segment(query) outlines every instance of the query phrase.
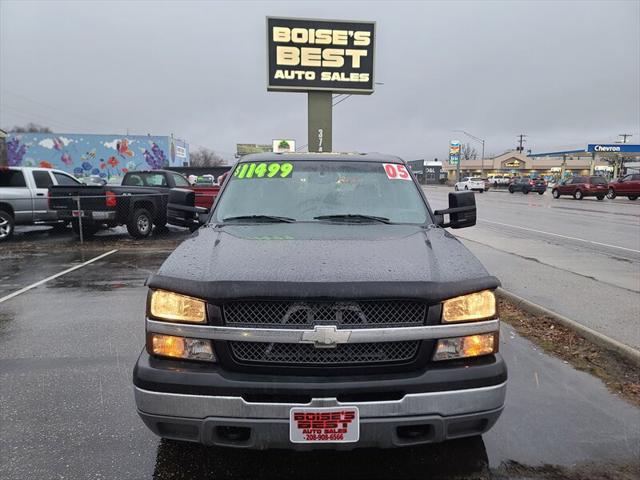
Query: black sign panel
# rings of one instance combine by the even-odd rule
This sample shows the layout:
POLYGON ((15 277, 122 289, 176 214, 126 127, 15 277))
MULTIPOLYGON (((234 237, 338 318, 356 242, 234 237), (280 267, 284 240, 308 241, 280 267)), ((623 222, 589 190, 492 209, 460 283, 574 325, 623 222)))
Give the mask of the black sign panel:
POLYGON ((282 90, 286 91, 311 90, 337 91, 358 94, 369 94, 373 92, 375 22, 369 22, 279 18, 267 17, 268 80, 267 89, 271 91, 282 90))

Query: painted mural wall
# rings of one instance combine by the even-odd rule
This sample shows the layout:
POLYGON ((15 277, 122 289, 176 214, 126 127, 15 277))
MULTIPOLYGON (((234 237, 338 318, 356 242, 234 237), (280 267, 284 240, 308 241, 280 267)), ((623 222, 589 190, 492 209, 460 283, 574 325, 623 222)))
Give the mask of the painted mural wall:
POLYGON ((6 140, 8 166, 28 166, 60 169, 80 178, 96 175, 111 182, 117 182, 127 171, 157 169, 173 166, 182 166, 189 161, 188 145, 184 141, 168 136, 154 136, 132 135, 126 136, 87 134, 30 133, 14 134, 10 132, 6 140))

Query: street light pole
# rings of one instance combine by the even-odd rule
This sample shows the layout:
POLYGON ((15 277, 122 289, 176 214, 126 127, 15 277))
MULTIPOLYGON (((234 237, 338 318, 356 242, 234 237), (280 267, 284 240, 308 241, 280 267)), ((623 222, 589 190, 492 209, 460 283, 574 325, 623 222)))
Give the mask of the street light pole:
POLYGON ((472 139, 477 141, 481 143, 482 144, 481 165, 481 177, 484 177, 484 167, 485 145, 485 140, 475 136, 463 130, 454 130, 454 132, 458 132, 462 133, 466 135, 472 139))

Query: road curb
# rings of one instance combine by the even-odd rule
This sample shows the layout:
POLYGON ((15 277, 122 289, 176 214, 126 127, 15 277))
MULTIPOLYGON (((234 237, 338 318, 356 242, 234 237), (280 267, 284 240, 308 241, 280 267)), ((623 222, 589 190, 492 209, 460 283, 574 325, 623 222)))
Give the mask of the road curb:
POLYGON ((599 346, 615 352, 636 366, 640 366, 640 350, 636 349, 602 334, 571 319, 525 299, 502 288, 498 288, 497 293, 498 296, 513 303, 524 311, 536 315, 541 315, 549 317, 558 323, 570 329, 599 346))

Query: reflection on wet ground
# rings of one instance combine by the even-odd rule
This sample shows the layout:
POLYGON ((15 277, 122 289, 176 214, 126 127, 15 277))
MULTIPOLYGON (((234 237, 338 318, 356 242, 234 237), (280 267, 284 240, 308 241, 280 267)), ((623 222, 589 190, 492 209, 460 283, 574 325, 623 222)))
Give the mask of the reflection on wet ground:
MULTIPOLYGON (((609 392, 599 380, 543 353, 504 324, 501 334, 501 349, 509 367, 510 382, 505 412, 493 430, 481 437, 409 449, 299 452, 275 451, 260 452, 217 448, 160 440, 145 429, 135 411, 131 386, 131 369, 144 341, 143 315, 146 295, 144 280, 164 259, 166 252, 120 252, 0 304, 0 479, 51 478, 155 478, 159 479, 242 478, 260 479, 269 478, 472 478, 515 479, 536 478, 637 478, 640 453, 640 411, 609 392)), ((37 268, 43 272, 60 265, 61 257, 40 257, 37 268)))
POLYGON ((490 478, 487 453, 481 436, 438 444, 398 449, 380 450, 361 449, 348 452, 319 451, 305 452, 293 452, 280 450, 262 451, 245 451, 237 449, 208 447, 164 440, 159 443, 153 479, 177 478, 218 478, 261 479, 284 478, 325 479, 330 478, 370 479, 379 478, 391 479, 460 478, 490 478))

